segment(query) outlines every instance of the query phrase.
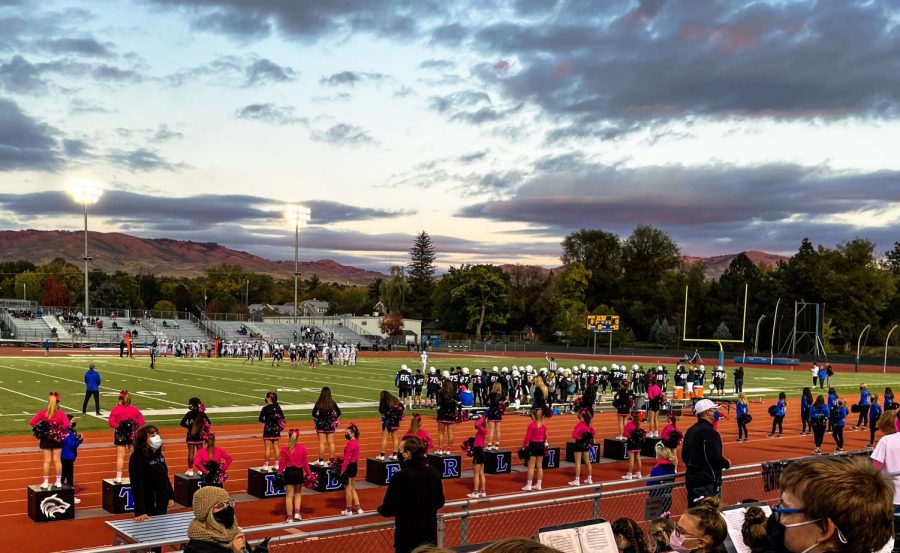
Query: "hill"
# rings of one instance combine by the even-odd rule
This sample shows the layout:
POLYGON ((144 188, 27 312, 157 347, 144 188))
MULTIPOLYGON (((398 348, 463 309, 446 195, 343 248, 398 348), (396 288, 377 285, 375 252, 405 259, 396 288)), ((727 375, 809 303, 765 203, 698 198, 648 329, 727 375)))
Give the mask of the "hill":
MULTIPOLYGON (((135 274, 142 270, 146 273, 192 277, 203 275, 208 267, 225 263, 239 265, 252 272, 267 274, 277 278, 290 278, 293 273, 293 261, 273 261, 242 251, 235 250, 215 243, 204 243, 167 239, 146 239, 120 233, 89 232, 89 253, 93 258, 92 267, 109 272, 120 270, 135 274)), ((21 231, 0 231, 0 261, 26 260, 36 264, 47 263, 58 257, 79 266, 83 263, 83 231, 49 231, 25 230, 21 231)), ((316 274, 321 281, 367 285, 387 275, 342 264, 330 259, 309 262, 300 261, 300 271, 306 277, 316 274)))

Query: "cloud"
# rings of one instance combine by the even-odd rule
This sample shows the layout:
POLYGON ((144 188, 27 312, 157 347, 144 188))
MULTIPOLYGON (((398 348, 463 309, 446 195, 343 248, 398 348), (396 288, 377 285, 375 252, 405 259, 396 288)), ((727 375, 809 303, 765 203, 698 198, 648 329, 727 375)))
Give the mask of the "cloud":
POLYGON ((392 79, 389 75, 378 73, 372 73, 348 71, 344 71, 320 78, 319 83, 320 85, 333 87, 338 86, 347 86, 352 87, 358 84, 369 82, 381 82, 392 79))
POLYGON ((342 123, 334 125, 323 131, 313 131, 310 135, 310 139, 318 142, 322 142, 341 147, 345 146, 352 147, 366 146, 378 143, 366 130, 360 127, 342 123))
POLYGON ((481 91, 471 90, 463 90, 444 95, 438 95, 429 97, 429 107, 436 112, 443 114, 451 114, 459 111, 465 108, 472 108, 484 105, 491 105, 491 97, 486 93, 481 91))
POLYGON ((245 69, 245 73, 246 77, 245 86, 250 87, 273 83, 284 82, 289 82, 296 79, 295 71, 291 68, 286 66, 281 66, 267 59, 263 58, 255 61, 245 69))
POLYGON ((47 83, 42 77, 43 72, 41 68, 29 62, 20 55, 15 55, 7 62, 0 64, 0 88, 9 93, 20 94, 41 94, 45 92, 47 88, 47 83))
POLYGON ((140 147, 132 150, 111 149, 107 152, 106 157, 108 161, 114 164, 125 168, 132 172, 145 172, 161 170, 173 172, 176 172, 189 167, 187 164, 170 162, 164 158, 157 152, 147 148, 140 147))
POLYGON ((7 92, 26 95, 41 95, 47 93, 50 89, 50 84, 46 76, 54 74, 76 79, 88 76, 98 81, 122 83, 130 82, 135 83, 141 82, 144 78, 137 71, 107 64, 97 64, 75 61, 67 58, 63 58, 47 62, 32 63, 23 57, 17 54, 5 62, 0 62, 0 87, 7 92))
POLYGON ((436 71, 444 71, 456 69, 456 64, 454 61, 445 59, 428 59, 419 64, 420 69, 436 71))
POLYGON ((527 223, 545 229, 540 233, 560 235, 582 227, 601 228, 625 235, 638 223, 647 223, 667 231, 693 253, 721 253, 720 242, 732 243, 743 249, 792 250, 803 236, 834 243, 859 235, 883 238, 900 226, 900 172, 886 171, 857 174, 834 173, 826 168, 779 164, 751 167, 720 166, 692 167, 670 166, 626 169, 586 163, 579 158, 557 157, 538 161, 538 170, 525 178, 503 198, 482 202, 463 208, 457 215, 498 221, 527 223))
POLYGON ((459 46, 468 34, 466 29, 460 23, 454 23, 437 26, 431 32, 431 41, 435 44, 448 47, 455 47, 459 46))
POLYGON ((249 88, 272 84, 291 82, 296 80, 298 72, 288 66, 282 66, 271 60, 253 55, 245 56, 228 55, 217 58, 206 64, 182 69, 163 78, 170 86, 177 87, 199 79, 209 79, 214 83, 224 85, 239 82, 242 87, 249 88))
POLYGON ((142 81, 142 77, 136 71, 103 64, 102 64, 95 67, 91 72, 91 76, 96 79, 102 81, 129 82, 138 83, 142 81))
POLYGON ((82 98, 74 98, 70 101, 69 108, 69 114, 88 114, 97 113, 101 114, 112 113, 115 111, 104 107, 90 100, 82 98))
POLYGON ((255 104, 250 104, 237 109, 234 116, 239 119, 251 120, 255 120, 278 125, 306 124, 309 121, 305 118, 295 116, 294 108, 290 106, 279 106, 272 103, 259 103, 255 104))
MULTIPOLYGON (((214 228, 221 232, 220 224, 228 227, 230 233, 245 223, 260 225, 275 224, 280 228, 283 217, 283 203, 278 199, 247 195, 212 194, 181 197, 144 194, 127 190, 113 189, 104 193, 101 199, 92 209, 92 214, 128 221, 137 228, 145 228, 149 230, 166 230, 181 227, 200 231, 214 228)), ((47 191, 23 194, 8 194, 0 197, 0 207, 26 217, 77 213, 77 209, 64 191, 47 191)), ((355 221, 399 217, 410 213, 400 210, 361 207, 330 201, 312 200, 305 202, 312 212, 311 225, 322 225, 345 221, 355 221)), ((271 235, 271 229, 267 229, 263 234, 271 235)))
POLYGON ((61 38, 46 40, 40 43, 40 47, 45 51, 53 54, 64 55, 68 54, 85 56, 90 57, 112 57, 114 54, 110 48, 111 44, 102 44, 93 38, 86 37, 84 38, 61 38))
POLYGON ((150 141, 156 143, 163 143, 175 140, 179 140, 184 137, 183 133, 170 129, 167 125, 163 124, 150 136, 150 141))
POLYGON ((63 147, 63 151, 68 158, 85 158, 92 157, 91 152, 91 148, 86 141, 79 139, 65 139, 62 141, 63 147))
POLYGON ((8 99, 0 98, 0 171, 25 170, 55 170, 59 165, 56 136, 58 131, 46 124, 32 118, 21 110, 16 103, 8 99))
POLYGON ((176 8, 189 17, 193 28, 223 34, 241 42, 267 37, 274 29, 283 37, 305 43, 312 43, 332 35, 348 36, 364 33, 383 38, 404 39, 414 38, 422 32, 417 23, 445 14, 447 10, 446 4, 437 0, 346 0, 339 2, 328 0, 310 0, 299 2, 242 2, 238 0, 147 0, 154 4, 176 8))

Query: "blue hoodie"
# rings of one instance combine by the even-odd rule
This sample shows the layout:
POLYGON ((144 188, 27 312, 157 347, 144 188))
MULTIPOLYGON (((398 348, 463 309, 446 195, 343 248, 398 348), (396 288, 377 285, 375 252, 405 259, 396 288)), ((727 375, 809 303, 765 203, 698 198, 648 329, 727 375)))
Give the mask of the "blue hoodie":
POLYGON ((96 370, 90 369, 84 374, 84 379, 86 391, 98 391, 101 383, 101 376, 96 370))
POLYGON ((61 459, 74 461, 77 456, 77 450, 83 440, 76 437, 76 431, 70 428, 67 435, 64 439, 61 454, 61 459))

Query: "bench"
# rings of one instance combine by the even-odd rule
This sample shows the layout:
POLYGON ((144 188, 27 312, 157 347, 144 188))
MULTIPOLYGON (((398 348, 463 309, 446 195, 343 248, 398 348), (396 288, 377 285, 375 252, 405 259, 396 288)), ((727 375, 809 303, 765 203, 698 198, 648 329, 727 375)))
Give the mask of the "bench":
POLYGON ((174 541, 182 538, 186 544, 188 540, 187 533, 188 526, 194 515, 193 511, 188 511, 155 516, 143 522, 135 522, 134 518, 106 521, 107 525, 113 529, 115 535, 113 545, 130 544, 139 544, 170 540, 174 541))

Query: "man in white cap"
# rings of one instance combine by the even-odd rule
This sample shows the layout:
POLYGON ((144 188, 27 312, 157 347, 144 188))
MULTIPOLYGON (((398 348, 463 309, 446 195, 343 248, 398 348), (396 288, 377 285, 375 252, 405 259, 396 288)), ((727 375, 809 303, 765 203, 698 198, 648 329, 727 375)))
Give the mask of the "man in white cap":
POLYGON ((719 496, 722 482, 722 471, 731 467, 730 461, 722 455, 722 440, 718 432, 713 426, 715 412, 719 405, 708 399, 701 399, 694 404, 694 413, 697 417, 697 423, 690 427, 685 434, 682 449, 682 459, 685 464, 685 483, 689 508, 695 506, 698 501, 705 497, 719 496))

